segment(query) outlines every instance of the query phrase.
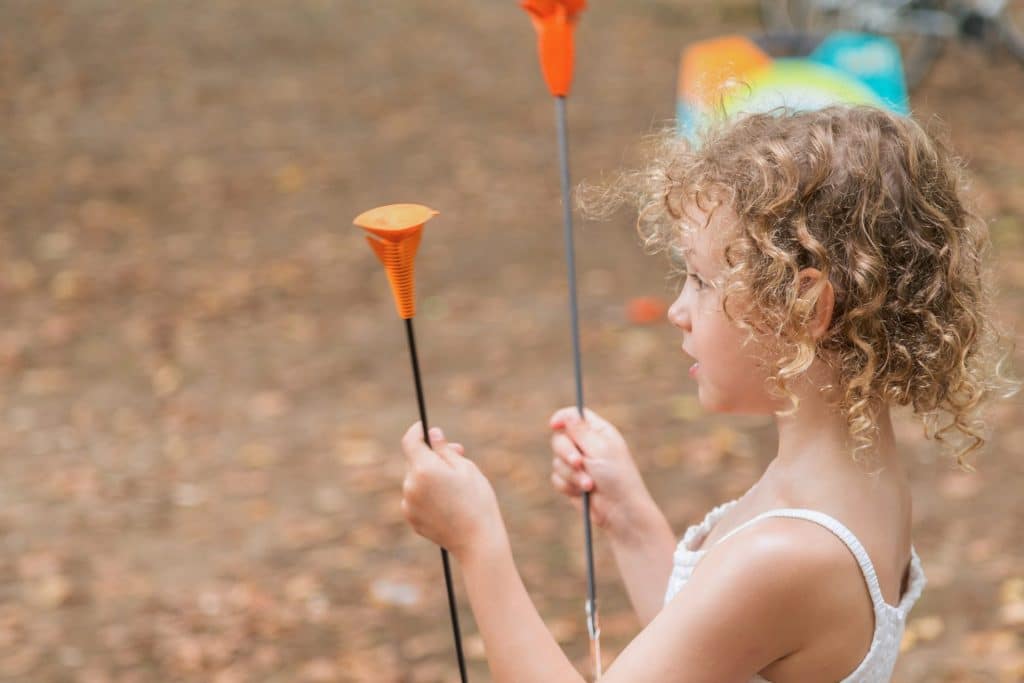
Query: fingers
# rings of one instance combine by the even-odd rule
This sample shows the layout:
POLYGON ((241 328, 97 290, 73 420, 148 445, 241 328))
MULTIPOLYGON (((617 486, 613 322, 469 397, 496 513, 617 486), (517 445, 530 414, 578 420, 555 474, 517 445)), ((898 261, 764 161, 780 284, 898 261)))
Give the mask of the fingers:
POLYGON ((553 488, 560 493, 569 497, 576 497, 580 496, 582 492, 576 486, 556 472, 552 472, 551 478, 550 478, 553 488))
POLYGON ((431 453, 424 440, 422 422, 416 422, 409 428, 403 436, 401 442, 402 449, 410 465, 416 465, 423 462, 425 458, 429 457, 431 453))
POLYGON ((588 410, 588 420, 583 420, 577 415, 567 416, 563 424, 564 433, 570 438, 580 452, 589 456, 593 456, 606 451, 607 439, 603 437, 603 427, 606 423, 588 410))
POLYGON ((583 455, 569 437, 564 432, 558 432, 551 437, 551 446, 555 456, 552 461, 552 483, 556 489, 566 495, 577 496, 583 491, 593 490, 594 482, 588 473, 584 471, 584 464, 583 455))
POLYGON ((429 439, 431 448, 436 451, 443 451, 447 449, 448 443, 442 429, 438 427, 433 427, 429 429, 429 439))
POLYGON ((446 436, 441 428, 437 427, 432 427, 429 431, 432 449, 440 458, 441 460, 450 465, 454 465, 457 459, 462 457, 464 450, 460 444, 453 444, 449 443, 446 436), (452 447, 458 445, 458 450, 452 447))
POLYGON ((557 456, 552 460, 552 468, 553 474, 557 476, 561 483, 563 483, 567 486, 562 487, 563 492, 575 495, 582 491, 589 491, 593 489, 594 483, 590 476, 585 472, 573 468, 569 465, 561 458, 557 456))
POLYGON ((560 429, 564 428, 566 421, 570 419, 579 419, 579 412, 577 407, 573 406, 569 406, 558 410, 553 414, 549 420, 549 426, 553 429, 560 429))
POLYGON ((452 461, 452 454, 461 457, 464 453, 464 447, 460 444, 450 444, 441 429, 437 427, 430 428, 429 432, 430 440, 429 448, 423 437, 422 422, 417 422, 410 427, 402 438, 402 449, 411 465, 422 465, 429 461, 424 459, 434 455, 450 465, 452 461))
POLYGON ((553 452, 560 458, 573 468, 581 468, 583 464, 583 455, 579 450, 574 442, 563 432, 557 432, 551 436, 550 444, 553 452))
MULTIPOLYGON (((574 406, 568 406, 558 410, 553 414, 549 420, 549 426, 553 429, 560 429, 564 428, 567 422, 573 420, 580 421, 580 414, 578 408, 574 406)), ((611 424, 598 414, 588 408, 584 408, 584 419, 595 428, 601 429, 611 424)))

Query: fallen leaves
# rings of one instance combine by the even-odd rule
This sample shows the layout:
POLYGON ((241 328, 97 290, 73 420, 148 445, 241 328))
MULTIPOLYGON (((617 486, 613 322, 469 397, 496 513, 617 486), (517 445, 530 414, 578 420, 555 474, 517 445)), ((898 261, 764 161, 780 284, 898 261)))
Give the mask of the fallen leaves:
MULTIPOLYGON (((563 269, 547 134, 548 109, 524 129, 506 115, 537 84, 531 71, 511 72, 500 88, 476 88, 514 46, 478 39, 495 32, 463 32, 468 43, 435 70, 401 19, 382 21, 370 2, 343 18, 365 42, 395 49, 353 51, 317 27, 338 25, 338 4, 313 1, 296 10, 241 12, 213 2, 197 23, 179 8, 163 9, 157 22, 142 4, 122 3, 81 32, 84 15, 27 3, 3 3, 6 25, 44 27, 5 35, 3 62, 12 106, 0 165, 6 182, 0 209, 0 566, 0 680, 85 683, 311 681, 434 683, 455 678, 437 552, 405 527, 398 508, 402 469, 397 437, 416 417, 404 343, 378 265, 346 222, 351 207, 400 186, 413 188, 448 216, 425 236, 418 264, 421 358, 431 418, 453 429, 499 488, 521 566, 552 631, 573 660, 587 666, 579 519, 551 490, 544 420, 572 399, 563 269), (460 98, 469 106, 439 110, 424 93, 454 66, 481 97, 460 98), (399 164, 388 142, 408 144, 399 164), (336 85, 338 64, 345 64, 346 88, 336 85), (410 94, 396 111, 392 94, 410 94)), ((666 299, 628 299, 630 291, 659 291, 663 269, 640 255, 628 216, 599 226, 579 224, 580 297, 587 402, 622 425, 676 531, 751 482, 773 447, 737 418, 710 416, 701 408, 664 319, 666 299)), ((994 437, 975 474, 946 474, 922 444, 916 421, 897 421, 915 486, 915 540, 926 557, 930 603, 908 623, 908 666, 894 681, 1020 681, 1022 610, 1019 473, 1020 407, 1011 403, 993 416, 994 437)), ((995 63, 928 96, 981 163, 973 180, 993 220, 1006 321, 1018 319, 1024 279, 1020 181, 1021 137, 1009 73, 995 63)), ((634 21, 640 39, 622 42, 606 81, 633 90, 592 122, 623 121, 664 101, 665 69, 634 69, 645 45, 679 42, 675 27, 634 21)), ((596 535, 605 655, 612 658, 636 633, 605 539, 596 535)), ((604 145, 574 148, 582 181, 636 133, 624 124, 604 145)), ((466 618, 471 680, 486 680, 482 643, 466 618)), ((591 18, 595 44, 621 26, 621 7, 591 18)), ((509 13, 481 2, 477 19, 500 32, 509 13)), ((445 43, 440 14, 425 3, 416 14, 445 43)))
POLYGON ((410 583, 381 578, 373 581, 370 588, 370 597, 380 605, 390 606, 411 607, 419 603, 421 596, 419 589, 410 583))
POLYGON ((58 395, 67 392, 71 386, 71 379, 67 371, 61 368, 39 368, 26 371, 22 374, 20 390, 23 394, 30 397, 38 397, 58 395))
POLYGON ((1024 627, 1024 577, 1014 577, 1003 582, 1000 588, 1000 617, 1003 623, 1012 627, 1024 627))
POLYGON ((23 555, 18 559, 17 568, 22 587, 22 593, 26 601, 34 607, 45 610, 53 610, 65 605, 72 596, 73 589, 71 581, 64 572, 56 555, 45 551, 23 555))
POLYGON ((916 617, 909 620, 906 625, 900 647, 901 652, 909 650, 921 642, 930 642, 940 637, 945 629, 944 620, 938 616, 932 615, 923 617, 916 617))

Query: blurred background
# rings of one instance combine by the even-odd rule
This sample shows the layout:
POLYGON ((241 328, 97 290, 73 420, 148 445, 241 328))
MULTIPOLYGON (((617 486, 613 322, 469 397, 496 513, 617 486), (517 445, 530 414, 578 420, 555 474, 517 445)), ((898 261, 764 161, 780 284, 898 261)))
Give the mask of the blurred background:
MULTIPOLYGON (((406 528, 398 507, 404 466, 397 439, 417 415, 404 335, 381 269, 351 219, 368 208, 394 202, 421 202, 442 211, 427 227, 417 261, 419 352, 429 412, 494 481, 524 579, 544 618, 581 670, 587 666, 582 538, 579 516, 550 490, 546 418, 573 400, 553 107, 538 70, 533 28, 515 2, 376 0, 7 1, 0 4, 0 630, 0 681, 89 683, 300 681, 432 682, 457 680, 437 549, 406 528)), ((771 421, 701 414, 675 336, 659 311, 675 290, 663 259, 642 254, 627 211, 602 224, 578 220, 577 246, 587 404, 619 424, 677 533, 752 485, 775 451, 771 421)), ((895 681, 1024 681, 1024 405, 1019 397, 993 408, 993 437, 970 474, 959 473, 903 414, 897 426, 915 482, 915 538, 930 584, 911 616, 895 681)), ((756 0, 593 0, 577 31, 576 78, 568 109, 573 180, 601 181, 633 162, 640 137, 672 121, 680 51, 696 38, 763 30, 756 0)), ((1020 342, 1024 293, 1024 68, 983 29, 975 39, 950 38, 910 97, 917 117, 941 122, 968 164, 974 199, 992 226, 1002 320, 1020 342)), ((604 649, 612 658, 638 631, 607 546, 598 533, 595 546, 604 649)), ((481 642, 466 608, 462 612, 472 681, 488 680, 481 642)))

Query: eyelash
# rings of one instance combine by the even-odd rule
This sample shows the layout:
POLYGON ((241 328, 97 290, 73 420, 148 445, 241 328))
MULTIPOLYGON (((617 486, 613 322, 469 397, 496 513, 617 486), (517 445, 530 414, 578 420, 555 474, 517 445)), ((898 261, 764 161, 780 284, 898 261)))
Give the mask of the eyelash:
POLYGON ((696 284, 698 291, 702 290, 706 287, 706 283, 697 275, 691 272, 687 274, 688 279, 692 279, 696 284))

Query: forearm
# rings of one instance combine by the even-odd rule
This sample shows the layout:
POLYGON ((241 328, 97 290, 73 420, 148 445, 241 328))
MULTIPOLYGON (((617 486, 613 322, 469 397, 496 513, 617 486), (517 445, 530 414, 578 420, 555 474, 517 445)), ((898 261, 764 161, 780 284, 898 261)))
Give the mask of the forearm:
POLYGON ((609 532, 610 541, 619 571, 636 614, 643 625, 648 624, 662 608, 664 595, 671 572, 676 539, 669 524, 652 499, 648 497, 631 512, 628 520, 615 531, 609 532))
POLYGON ((502 524, 499 533, 495 533, 459 558, 470 603, 483 640, 493 680, 498 683, 549 681, 555 683, 583 683, 584 679, 576 671, 547 628, 532 602, 514 564, 508 539, 502 524))

